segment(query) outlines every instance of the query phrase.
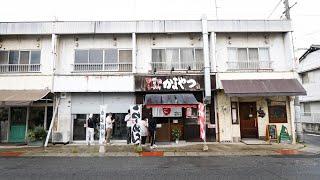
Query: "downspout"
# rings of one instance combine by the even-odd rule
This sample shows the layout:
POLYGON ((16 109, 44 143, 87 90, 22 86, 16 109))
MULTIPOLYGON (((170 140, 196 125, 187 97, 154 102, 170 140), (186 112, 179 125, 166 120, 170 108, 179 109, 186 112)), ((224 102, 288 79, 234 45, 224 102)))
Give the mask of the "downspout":
POLYGON ((136 63, 137 65, 137 60, 136 56, 137 58, 136 54, 137 56, 136 40, 136 33, 132 33, 132 73, 135 74, 137 69, 136 63))
POLYGON ((205 94, 204 103, 206 104, 210 104, 211 102, 211 85, 210 72, 210 68, 209 51, 208 33, 207 24, 207 17, 204 15, 202 18, 202 28, 203 44, 204 62, 204 72, 205 94))

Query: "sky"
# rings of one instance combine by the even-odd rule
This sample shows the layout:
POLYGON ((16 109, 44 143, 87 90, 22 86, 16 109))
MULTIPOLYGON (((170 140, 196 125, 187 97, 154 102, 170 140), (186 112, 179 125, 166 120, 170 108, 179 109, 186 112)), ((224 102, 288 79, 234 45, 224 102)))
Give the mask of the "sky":
MULTIPOLYGON (((283 19, 282 13, 284 10, 284 6, 281 0, 2 0, 1 4, 0 17, 0 22, 23 21, 50 21, 54 20, 67 21, 78 20, 76 21, 97 20, 141 20, 164 19, 174 19, 178 20, 187 19, 200 19, 203 14, 207 15, 208 19, 283 19)), ((318 9, 320 4, 320 0, 289 0, 291 6, 296 2, 298 3, 291 8, 291 16, 294 29, 294 44, 296 51, 303 50, 313 44, 320 44, 320 12, 318 9)))

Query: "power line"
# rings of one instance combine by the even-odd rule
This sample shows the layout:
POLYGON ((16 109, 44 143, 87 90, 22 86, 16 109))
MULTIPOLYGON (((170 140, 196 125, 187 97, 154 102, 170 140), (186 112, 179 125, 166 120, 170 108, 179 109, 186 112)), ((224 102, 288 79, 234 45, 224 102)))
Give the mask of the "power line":
POLYGON ((267 18, 268 20, 270 18, 275 11, 279 6, 282 1, 283 0, 280 0, 273 9, 272 11, 267 18))

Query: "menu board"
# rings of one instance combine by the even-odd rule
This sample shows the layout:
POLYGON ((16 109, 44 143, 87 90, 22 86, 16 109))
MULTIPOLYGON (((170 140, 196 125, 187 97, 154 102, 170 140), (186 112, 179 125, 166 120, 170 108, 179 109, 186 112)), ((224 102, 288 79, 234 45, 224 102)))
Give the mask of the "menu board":
POLYGON ((276 125, 267 125, 267 139, 272 140, 276 140, 277 138, 277 129, 276 125))

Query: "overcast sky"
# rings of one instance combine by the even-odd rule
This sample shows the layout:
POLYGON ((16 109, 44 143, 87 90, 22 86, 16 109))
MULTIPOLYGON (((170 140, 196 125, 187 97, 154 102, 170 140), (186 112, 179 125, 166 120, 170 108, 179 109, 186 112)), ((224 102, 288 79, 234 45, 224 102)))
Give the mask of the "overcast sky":
MULTIPOLYGON (((58 19, 62 21, 73 20, 109 20, 158 19, 200 19, 202 14, 207 14, 209 19, 269 19, 280 19, 281 15, 284 10, 284 4, 278 0, 188 0, 5 0, 1 2, 0 21, 42 21, 58 19), (279 5, 271 15, 277 4, 279 5), (217 13, 215 4, 217 4, 217 13)), ((290 0, 290 4, 299 3, 292 8, 291 13, 295 32, 294 37, 296 49, 301 48, 306 48, 313 44, 320 43, 320 14, 319 10, 320 0, 290 0)))

